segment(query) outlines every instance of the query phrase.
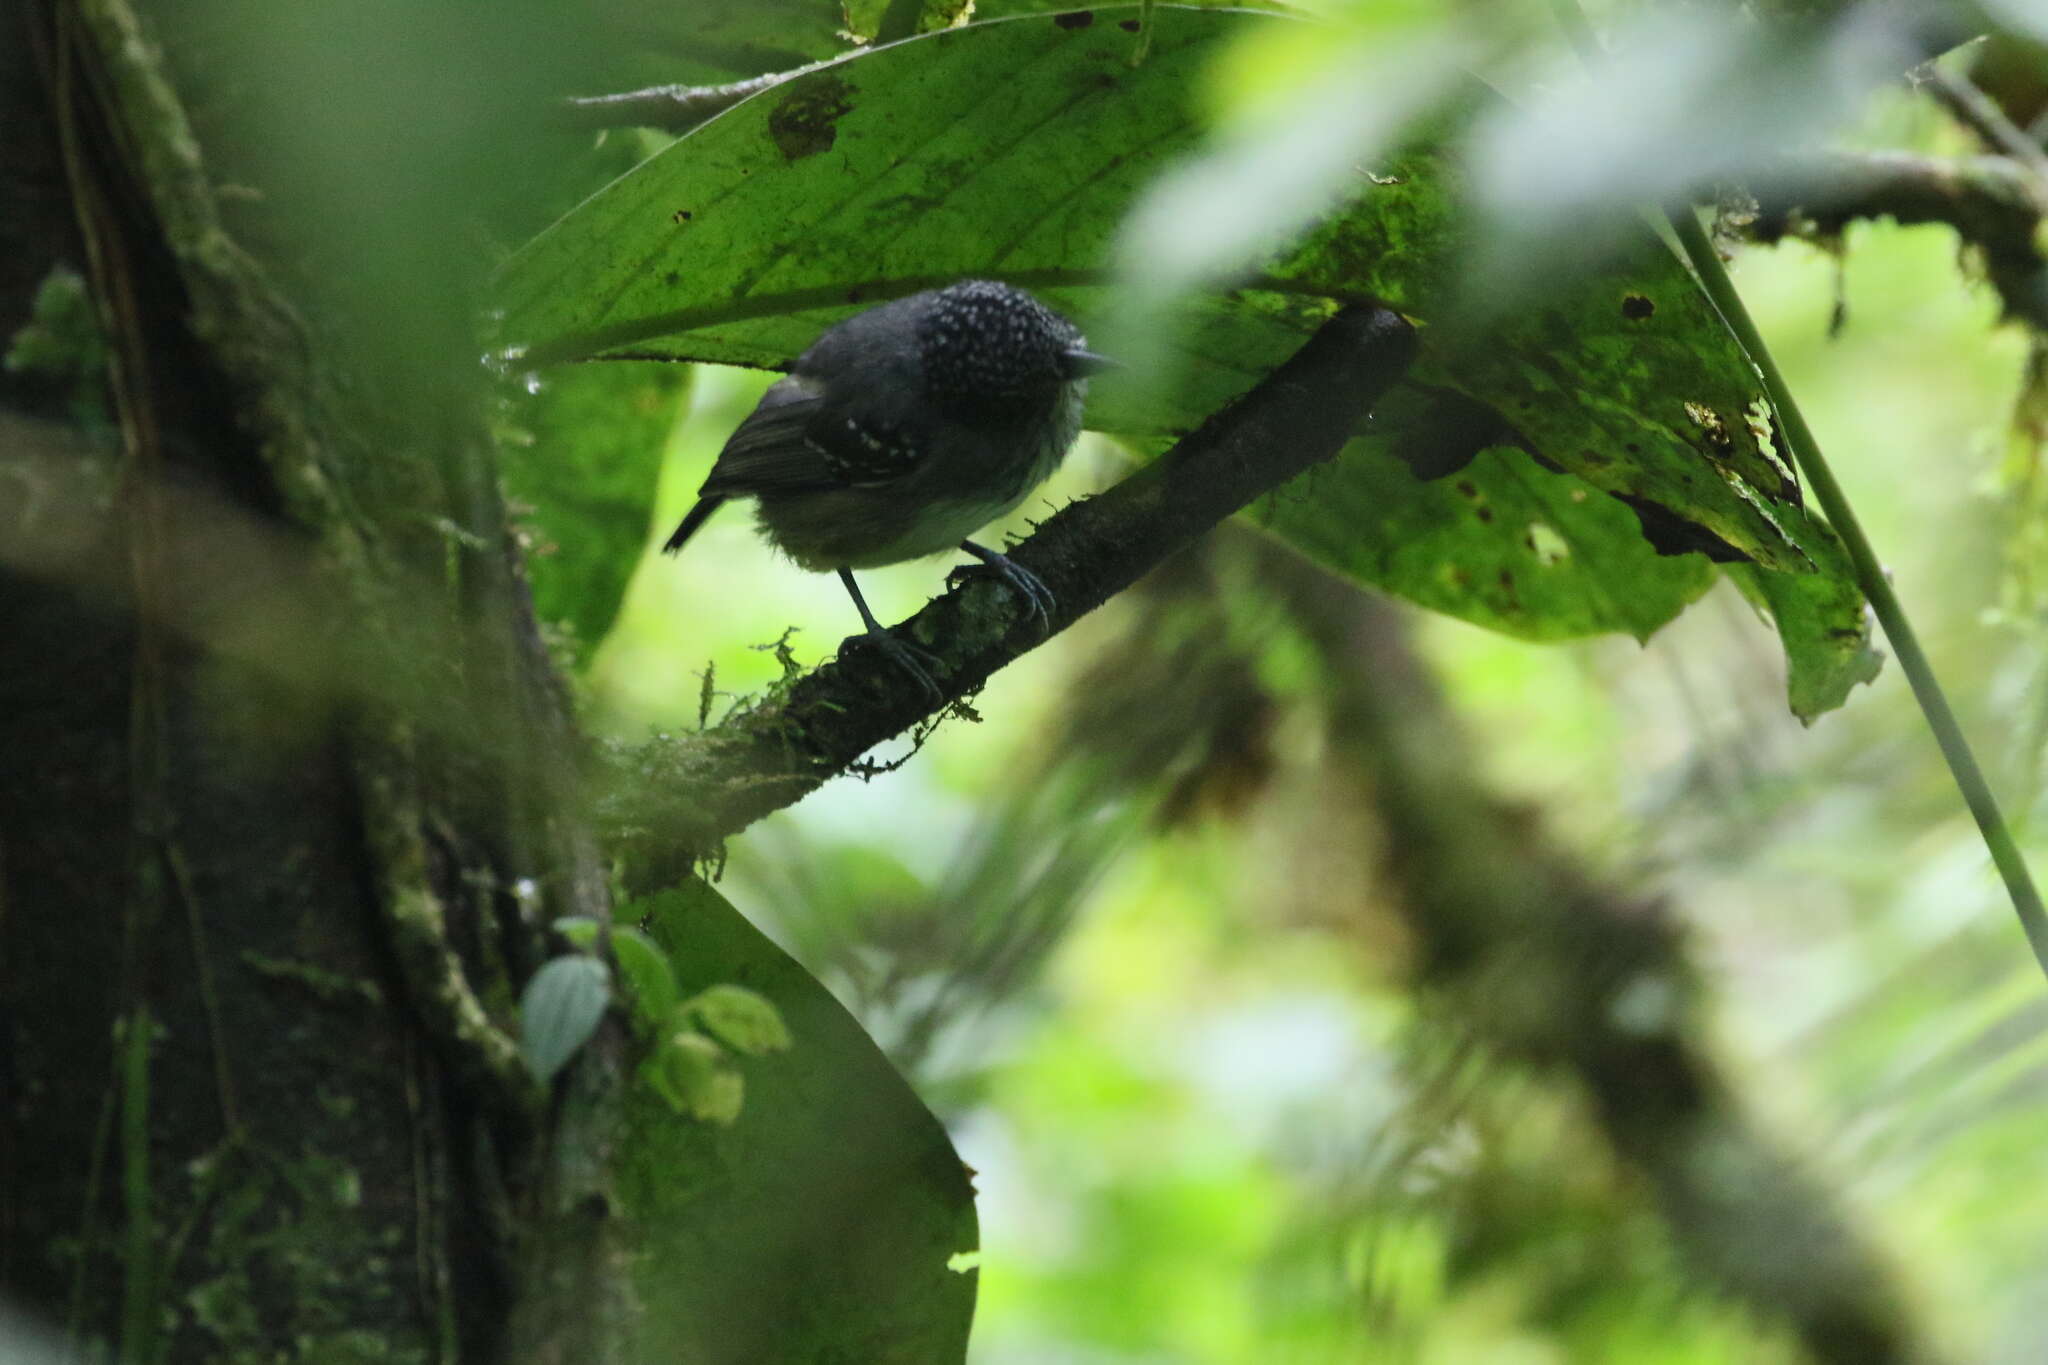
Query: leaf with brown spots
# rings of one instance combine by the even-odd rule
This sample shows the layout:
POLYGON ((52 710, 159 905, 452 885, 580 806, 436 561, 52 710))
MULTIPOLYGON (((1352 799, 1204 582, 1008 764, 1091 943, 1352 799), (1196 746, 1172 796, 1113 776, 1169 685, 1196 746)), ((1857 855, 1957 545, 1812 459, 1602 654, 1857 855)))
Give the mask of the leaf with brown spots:
POLYGON ((785 161, 795 161, 830 150, 836 139, 836 123, 851 107, 849 100, 850 88, 842 81, 827 77, 816 80, 794 83, 794 88, 776 99, 768 118, 768 132, 785 161))

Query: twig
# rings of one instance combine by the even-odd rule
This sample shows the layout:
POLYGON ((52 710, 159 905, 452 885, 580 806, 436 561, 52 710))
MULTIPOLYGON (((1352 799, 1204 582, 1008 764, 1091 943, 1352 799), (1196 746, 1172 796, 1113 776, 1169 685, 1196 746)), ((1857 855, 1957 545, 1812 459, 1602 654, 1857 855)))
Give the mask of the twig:
POLYGON ((1935 63, 1928 63, 1918 73, 1921 82, 1947 110, 1978 135, 1988 147, 2005 155, 2026 168, 2029 173, 2044 184, 2048 184, 2048 153, 2024 130, 2015 125, 2002 109, 1967 77, 1935 63))
POLYGON ((1743 187, 1756 197, 1761 215, 1757 235, 1768 242, 1797 229, 1803 219, 1823 233, 1837 233, 1848 221, 1889 217, 1902 224, 1943 223, 1983 253, 1987 274, 2011 314, 2048 329, 2048 261, 2042 253, 2042 228, 2048 221, 2048 184, 2008 157, 1932 158, 1908 153, 1843 151, 1784 158, 1747 178, 1743 187))
POLYGON ((503 1115, 523 1118, 537 1111, 545 1098, 521 1059, 517 1044, 479 999, 449 938, 446 910, 429 874, 419 794, 415 787, 413 735, 407 722, 394 720, 383 723, 360 722, 355 738, 355 773, 365 844, 371 856, 377 883, 377 905, 390 947, 413 1004, 428 1029, 466 1079, 503 1115))
POLYGON ((600 95, 570 97, 557 102, 558 120, 575 128, 648 127, 674 134, 683 133, 746 99, 798 77, 896 41, 916 36, 922 0, 893 0, 881 18, 873 44, 787 70, 770 72, 728 84, 697 86, 671 84, 600 95))
POLYGON ((204 928, 204 920, 190 869, 180 845, 171 834, 159 834, 160 851, 168 875, 169 887, 183 907, 194 957, 196 985, 207 1024, 216 1086, 227 1145, 240 1141, 241 1124, 228 1057, 228 1042, 204 928))

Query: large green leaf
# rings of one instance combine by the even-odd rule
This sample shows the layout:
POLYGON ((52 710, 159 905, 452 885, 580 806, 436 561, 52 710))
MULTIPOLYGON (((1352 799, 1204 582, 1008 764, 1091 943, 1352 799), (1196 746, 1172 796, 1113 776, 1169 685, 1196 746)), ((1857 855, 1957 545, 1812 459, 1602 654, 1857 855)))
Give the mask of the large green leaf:
POLYGON ((810 975, 700 881, 628 906, 668 954, 683 993, 729 997, 722 1027, 734 1027, 729 1003, 747 992, 773 1005, 793 1042, 785 1052, 759 1047, 738 1062, 745 1098, 729 1125, 682 1117, 658 1089, 642 1081, 631 1096, 620 1189, 641 1236, 637 1287, 648 1310, 643 1359, 715 1365, 857 1361, 874 1365, 943 1365, 964 1359, 978 1276, 953 1259, 979 1245, 970 1179, 941 1126, 848 1012, 810 975))
MULTIPOLYGON (((1285 249, 1251 285, 1194 299, 1172 340, 1179 371, 1167 382, 1098 382, 1089 410, 1092 427, 1145 438, 1182 432, 1243 391, 1293 350, 1344 299, 1383 299, 1430 324, 1412 382, 1383 408, 1358 457, 1318 475, 1312 514, 1277 514, 1273 528, 1335 568, 1450 613, 1540 639, 1611 629, 1646 635, 1705 588, 1707 556, 1847 584, 1846 560, 1773 454, 1757 376, 1675 256, 1641 225, 1627 225, 1603 260, 1481 316, 1461 293, 1473 232, 1455 147, 1474 110, 1498 106, 1492 94, 1468 84, 1401 147, 1376 151, 1332 211, 1285 249), (1489 459, 1465 477, 1483 496, 1395 474, 1390 458, 1440 478, 1489 446, 1515 446, 1524 457, 1489 459), (1442 449, 1446 410, 1461 439, 1442 449), (1419 546, 1384 539, 1427 532, 1419 546)), ((1150 60, 1130 66, 1136 6, 1017 18, 949 30, 836 62, 732 108, 595 196, 524 248, 503 273, 504 336, 533 363, 606 355, 652 355, 784 367, 821 329, 865 305, 966 275, 997 275, 1034 288, 1084 321, 1116 302, 1107 263, 1131 207, 1161 173, 1202 150, 1204 122, 1190 95, 1209 61, 1260 26, 1303 21, 1273 15, 1159 6, 1150 60)), ((1836 612, 1779 619, 1788 648, 1810 673, 1837 657, 1840 632, 1866 629, 1853 591, 1806 594, 1836 612)))
POLYGON ((583 366, 559 371, 511 400, 506 431, 500 445, 500 467, 527 550, 525 559, 538 618, 563 632, 571 652, 580 664, 610 628, 631 572, 647 545, 650 512, 669 435, 689 372, 685 366, 583 366))

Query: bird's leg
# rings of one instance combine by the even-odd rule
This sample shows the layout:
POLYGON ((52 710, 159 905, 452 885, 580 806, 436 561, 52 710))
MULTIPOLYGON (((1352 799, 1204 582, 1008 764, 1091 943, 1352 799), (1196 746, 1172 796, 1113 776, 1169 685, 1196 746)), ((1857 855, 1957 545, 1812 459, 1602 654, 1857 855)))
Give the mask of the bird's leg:
POLYGON ((1051 592, 1037 575, 1003 554, 993 551, 970 540, 962 542, 960 548, 982 561, 982 566, 961 566, 954 574, 988 573, 1002 580, 1024 599, 1027 613, 1038 625, 1041 638, 1050 634, 1052 613, 1057 604, 1051 592))
POLYGON ((867 627, 864 635, 848 637, 846 644, 860 643, 873 646, 915 680, 933 701, 943 701, 944 693, 932 678, 928 668, 937 664, 937 659, 928 653, 897 638, 881 626, 867 605, 849 568, 841 567, 837 572, 867 627))

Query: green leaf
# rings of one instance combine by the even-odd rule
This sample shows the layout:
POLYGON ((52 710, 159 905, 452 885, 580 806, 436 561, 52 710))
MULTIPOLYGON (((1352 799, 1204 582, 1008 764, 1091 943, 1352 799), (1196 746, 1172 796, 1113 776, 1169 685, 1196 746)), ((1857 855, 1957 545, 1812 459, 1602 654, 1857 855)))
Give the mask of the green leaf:
POLYGON ((667 1037, 642 1067, 642 1078, 659 1093, 677 1113, 706 1122, 729 1125, 736 1121, 744 1106, 744 1076, 730 1063, 716 1043, 693 1030, 681 1030, 667 1037))
MULTIPOLYGON (((1210 22, 1163 32, 1145 68, 1127 66, 1130 37, 1108 19, 1124 7, 1083 26, 1036 16, 949 30, 845 59, 769 90, 700 127, 584 203, 522 249, 501 274, 502 335, 539 364, 623 349, 763 366, 784 365, 825 326, 876 300, 987 269, 1038 287, 1097 283, 1121 212, 1167 158, 1198 145, 1201 121, 1189 103, 1188 86, 1235 31, 1229 14, 1176 15, 1210 22)), ((1268 350, 1285 355, 1291 332, 1269 337, 1268 350)), ((1120 419, 1105 425, 1131 431, 1144 425, 1120 419)), ((1071 308, 1084 297, 1050 290, 1071 308)), ((1257 371, 1238 373, 1240 390, 1257 371)))
POLYGON ((1660 556, 1643 537, 1635 513, 1575 476, 1544 469, 1520 450, 1490 446, 1459 471, 1423 481, 1376 440, 1347 447, 1336 469, 1316 471, 1257 511, 1258 523, 1325 565, 1399 593, 1417 603, 1524 639, 1551 640, 1620 631, 1644 640, 1713 584, 1714 567, 1701 555, 1660 556))
POLYGON ((708 988, 691 999, 687 1006, 711 1033, 736 1051, 752 1057, 790 1048, 792 1042, 787 1026, 772 1001, 758 993, 736 985, 720 984, 708 988))
MULTIPOLYGON (((886 12, 891 8, 892 0, 842 0, 847 31, 859 42, 872 42, 877 35, 886 12)), ((975 7, 974 0, 919 0, 915 9, 914 33, 928 33, 952 26, 962 15, 975 7)))
POLYGON ((542 1084, 546 1084, 592 1036, 610 1001, 610 975, 603 963, 592 957, 579 954, 552 958, 527 983, 521 1002, 521 1051, 530 1069, 542 1084))
POLYGON ((848 1013, 821 985, 705 885, 694 881, 621 910, 646 925, 686 993, 735 984, 771 1003, 801 1045, 744 1062, 744 1104, 728 1124, 682 1121, 677 1102, 732 1106, 739 1094, 703 1077, 709 1038, 664 1062, 665 1078, 644 1067, 629 1100, 619 1192, 644 1240, 635 1263, 640 1299, 648 1308, 644 1359, 820 1361, 843 1357, 851 1341, 864 1361, 959 1362, 964 1359, 977 1277, 948 1269, 949 1258, 978 1245, 970 1181, 944 1130, 848 1013))
POLYGON ((564 916, 554 920, 554 928, 568 942, 577 949, 587 951, 594 946, 598 939, 601 926, 596 919, 586 916, 564 916))
POLYGON ((1874 680, 1885 656, 1874 647, 1864 599, 1855 587, 1829 577, 1772 572, 1748 566, 1736 566, 1730 575, 1750 599, 1768 610, 1786 644, 1789 671, 1788 690, 1791 710, 1806 724, 1842 704, 1853 686, 1874 680))
POLYGON ((648 937, 635 928, 615 928, 610 938, 612 952, 631 991, 635 1017, 647 1026, 658 1028, 672 1019, 678 1008, 680 994, 673 971, 661 949, 648 937))
MULTIPOLYGON (((1334 207, 1238 289, 1191 298, 1174 319, 1174 375, 1105 377, 1091 389, 1090 426, 1156 443, 1201 421, 1286 358, 1343 300, 1382 299, 1425 321, 1423 357, 1364 442, 1380 460, 1348 459, 1280 497, 1367 512, 1363 517, 1271 515, 1271 528, 1334 568, 1451 613, 1538 639, 1617 629, 1644 636, 1705 588, 1709 557, 1830 581, 1804 597, 1817 610, 1777 616, 1795 655, 1862 626, 1844 555, 1775 454, 1757 375, 1673 252, 1636 221, 1589 225, 1595 264, 1545 273, 1542 292, 1477 301, 1464 291, 1477 244, 1457 149, 1475 117, 1500 108, 1498 96, 1467 80, 1395 148, 1360 148, 1371 162, 1333 191, 1334 207), (1398 481, 1389 454, 1425 471, 1456 468, 1487 447, 1514 447, 1467 477, 1483 496, 1398 481), (1445 458, 1445 412, 1485 428, 1445 458), (1417 547, 1382 539, 1422 531, 1417 547)), ((1128 6, 968 25, 840 60, 736 106, 594 196, 523 248, 500 277, 505 337, 536 363, 624 352, 783 367, 824 328, 864 306, 969 274, 1020 282, 1083 321, 1114 312, 1109 263, 1130 213, 1163 171, 1203 152, 1205 119, 1194 102, 1204 71, 1236 41, 1301 20, 1260 13, 1158 6, 1150 60, 1131 68, 1128 6)))
MULTIPOLYGON (((629 927, 614 927, 608 938, 610 949, 626 982, 635 1020, 646 1029, 657 1030, 674 1021, 681 1006, 681 998, 672 969, 660 948, 642 932, 629 927)), ((601 927, 595 919, 584 916, 569 916, 556 919, 554 928, 576 948, 588 951, 596 947, 601 927)))
POLYGON ((500 443, 500 465, 527 551, 525 560, 538 618, 564 629, 576 663, 582 664, 611 626, 630 576, 649 540, 651 510, 669 433, 687 388, 688 367, 668 365, 580 366, 552 373, 513 400, 508 417, 512 430, 500 443))

